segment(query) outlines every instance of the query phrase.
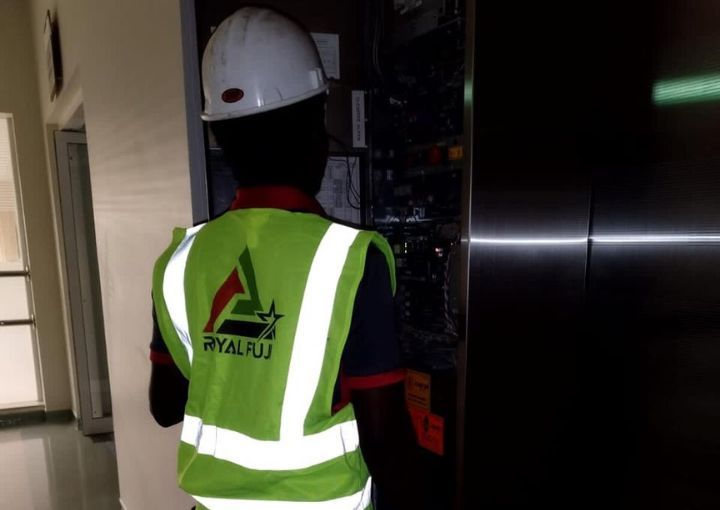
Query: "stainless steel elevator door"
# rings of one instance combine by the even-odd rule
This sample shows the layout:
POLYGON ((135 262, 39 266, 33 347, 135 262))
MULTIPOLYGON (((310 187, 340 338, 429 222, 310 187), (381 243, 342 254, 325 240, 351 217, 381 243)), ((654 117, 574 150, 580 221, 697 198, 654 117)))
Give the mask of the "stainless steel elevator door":
POLYGON ((594 174, 594 208, 588 287, 590 340, 596 347, 587 388, 592 407, 585 407, 596 439, 592 452, 597 464, 606 467, 606 502, 621 501, 636 508, 720 508, 720 137, 720 12, 715 1, 656 1, 646 18, 645 41, 626 36, 636 48, 643 47, 644 63, 618 58, 626 63, 625 89, 612 92, 614 121, 607 126, 617 142, 609 147, 594 174))
POLYGON ((584 293, 588 247, 590 191, 588 167, 579 148, 585 135, 578 127, 581 116, 576 105, 582 104, 590 66, 577 58, 575 47, 567 42, 581 36, 582 27, 559 22, 562 16, 576 14, 554 5, 526 3, 519 11, 516 5, 500 2, 476 3, 474 84, 474 118, 470 232, 467 355, 464 504, 463 508, 525 508, 560 507, 568 500, 577 443, 573 435, 578 375, 577 349, 583 341, 584 293))
POLYGON ((465 508, 633 508, 680 509, 720 508, 720 181, 720 12, 715 1, 639 0, 578 6, 478 4, 476 15, 473 158, 468 316, 465 451, 466 464, 465 508))

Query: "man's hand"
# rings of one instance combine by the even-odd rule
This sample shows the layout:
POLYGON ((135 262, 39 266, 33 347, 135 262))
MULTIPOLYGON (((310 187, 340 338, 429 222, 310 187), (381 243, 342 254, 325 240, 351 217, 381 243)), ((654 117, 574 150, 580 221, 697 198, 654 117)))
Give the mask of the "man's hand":
POLYGON ((189 382, 174 364, 161 364, 153 363, 149 391, 150 411, 157 423, 163 427, 169 427, 182 421, 184 417, 184 411, 187 400, 189 382))

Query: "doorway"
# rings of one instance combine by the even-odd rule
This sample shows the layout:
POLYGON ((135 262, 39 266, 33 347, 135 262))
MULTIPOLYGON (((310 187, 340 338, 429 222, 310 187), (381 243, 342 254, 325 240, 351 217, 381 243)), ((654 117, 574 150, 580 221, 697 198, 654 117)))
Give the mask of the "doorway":
POLYGON ((85 133, 58 130, 55 134, 55 143, 65 256, 71 328, 79 403, 78 420, 82 432, 87 435, 107 433, 112 431, 112 417, 111 398, 104 330, 97 256, 87 143, 85 133))
POLYGON ((30 271, 25 240, 25 230, 15 149, 13 119, 11 114, 0 114, 0 409, 29 409, 42 407, 42 384, 40 378, 30 271))

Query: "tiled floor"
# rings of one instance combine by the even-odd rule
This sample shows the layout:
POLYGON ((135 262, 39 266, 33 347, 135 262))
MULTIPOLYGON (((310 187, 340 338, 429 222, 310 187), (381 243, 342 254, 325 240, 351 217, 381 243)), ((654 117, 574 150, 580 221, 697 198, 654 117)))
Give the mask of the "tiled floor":
POLYGON ((24 427, 0 429, 0 507, 17 510, 119 510, 116 460, 113 442, 108 440, 95 442, 76 430, 74 423, 32 425, 24 427))

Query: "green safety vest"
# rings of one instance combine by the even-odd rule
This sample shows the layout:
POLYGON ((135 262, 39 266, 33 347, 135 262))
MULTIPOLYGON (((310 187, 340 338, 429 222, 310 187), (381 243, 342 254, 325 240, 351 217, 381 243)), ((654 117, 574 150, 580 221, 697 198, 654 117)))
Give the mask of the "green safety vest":
POLYGON ((296 213, 275 209, 244 209, 231 211, 210 222, 188 229, 175 229, 172 243, 154 265, 153 295, 159 329, 178 368, 190 382, 178 458, 179 485, 208 510, 283 510, 287 509, 360 510, 370 507, 371 480, 359 447, 359 437, 352 404, 332 415, 332 398, 369 244, 373 243, 385 254, 395 290, 393 255, 385 239, 378 234, 342 226, 314 214, 296 213))

